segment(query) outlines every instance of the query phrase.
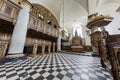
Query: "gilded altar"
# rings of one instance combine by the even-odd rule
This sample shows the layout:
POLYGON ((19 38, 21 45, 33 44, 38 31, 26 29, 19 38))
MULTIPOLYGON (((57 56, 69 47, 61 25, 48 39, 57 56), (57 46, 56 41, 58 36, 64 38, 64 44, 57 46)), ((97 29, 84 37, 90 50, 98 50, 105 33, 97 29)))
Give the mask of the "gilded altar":
POLYGON ((82 43, 82 39, 80 35, 79 37, 76 31, 75 33, 75 37, 73 37, 72 42, 71 51, 74 52, 84 52, 84 48, 82 43))

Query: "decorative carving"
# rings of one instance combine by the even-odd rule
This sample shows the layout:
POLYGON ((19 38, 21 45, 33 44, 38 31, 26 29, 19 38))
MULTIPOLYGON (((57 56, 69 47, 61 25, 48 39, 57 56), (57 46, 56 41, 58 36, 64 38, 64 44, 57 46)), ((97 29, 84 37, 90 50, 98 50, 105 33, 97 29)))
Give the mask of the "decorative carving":
POLYGON ((10 0, 0 0, 0 27, 1 25, 0 32, 0 58, 4 58, 5 55, 9 44, 11 39, 10 40, 12 32, 14 24, 16 23, 18 14, 20 9, 22 8, 18 5, 14 3, 10 0))
POLYGON ((91 42, 93 46, 98 47, 98 37, 101 44, 103 43, 103 37, 101 32, 100 31, 96 31, 96 32, 91 34, 90 37, 91 35, 91 42))
POLYGON ((95 26, 99 27, 108 25, 113 19, 113 17, 101 15, 95 14, 88 16, 88 22, 87 27, 90 29, 95 26))
POLYGON ((53 16, 51 12, 50 12, 45 8, 44 7, 37 4, 33 4, 33 8, 31 8, 30 17, 29 24, 29 28, 32 29, 36 30, 38 32, 43 32, 41 33, 46 34, 53 37, 58 37, 57 32, 58 32, 58 28, 57 30, 58 27, 58 25, 57 20, 54 24, 54 21, 51 20, 51 17, 56 18, 54 17, 53 16), (55 25, 57 26, 53 26, 53 24, 55 25), (44 14, 45 13, 47 14, 44 14))
POLYGON ((65 34, 65 30, 64 29, 62 30, 61 31, 62 36, 63 38, 65 34))
POLYGON ((7 15, 11 14, 12 8, 8 6, 7 6, 5 10, 5 13, 9 14, 7 15))
POLYGON ((28 44, 33 46, 33 49, 35 45, 34 41, 36 40, 38 41, 37 45, 38 43, 37 49, 38 47, 37 52, 36 50, 32 52, 36 53, 36 52, 38 53, 45 54, 46 52, 49 53, 52 51, 52 52, 56 50, 54 50, 53 51, 53 47, 54 49, 57 47, 53 45, 51 45, 52 42, 56 42, 56 40, 58 36, 58 31, 57 27, 58 29, 58 24, 56 19, 52 14, 52 13, 42 6, 38 4, 33 4, 33 6, 30 11, 30 17, 28 25, 29 27, 28 26, 28 31, 27 35, 29 39, 26 39, 26 45, 28 44))
POLYGON ((18 13, 21 8, 21 7, 8 0, 6 1, 7 0, 3 0, 1 1, 0 2, 0 18, 4 20, 8 20, 7 21, 15 23, 15 22, 17 19, 18 13))
POLYGON ((0 59, 4 58, 6 51, 7 50, 10 38, 10 36, 6 34, 0 34, 0 59))
POLYGON ((54 14, 53 16, 52 13, 44 7, 38 4, 33 4, 33 8, 31 8, 31 12, 30 13, 35 16, 42 20, 43 20, 47 23, 51 25, 52 24, 56 25, 56 23, 58 28, 58 23, 55 17, 54 18, 54 14), (49 22, 48 23, 48 21, 49 21, 49 22))

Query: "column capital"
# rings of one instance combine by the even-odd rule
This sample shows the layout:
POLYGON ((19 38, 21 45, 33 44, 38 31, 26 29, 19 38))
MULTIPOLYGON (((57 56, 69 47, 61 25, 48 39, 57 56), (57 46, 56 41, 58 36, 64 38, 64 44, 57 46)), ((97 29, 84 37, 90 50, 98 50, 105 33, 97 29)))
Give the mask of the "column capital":
POLYGON ((32 3, 31 3, 27 0, 19 0, 19 4, 24 4, 28 6, 33 7, 32 3))

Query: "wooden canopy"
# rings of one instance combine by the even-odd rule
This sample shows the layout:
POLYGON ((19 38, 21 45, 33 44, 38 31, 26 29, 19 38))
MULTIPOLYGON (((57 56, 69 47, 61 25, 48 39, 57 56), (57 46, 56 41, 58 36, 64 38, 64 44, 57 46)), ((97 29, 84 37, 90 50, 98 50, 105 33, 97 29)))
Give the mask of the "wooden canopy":
POLYGON ((114 18, 110 17, 106 17, 102 15, 98 15, 100 16, 95 16, 92 18, 90 20, 87 25, 88 28, 90 29, 95 26, 100 27, 108 25, 112 20, 114 18))

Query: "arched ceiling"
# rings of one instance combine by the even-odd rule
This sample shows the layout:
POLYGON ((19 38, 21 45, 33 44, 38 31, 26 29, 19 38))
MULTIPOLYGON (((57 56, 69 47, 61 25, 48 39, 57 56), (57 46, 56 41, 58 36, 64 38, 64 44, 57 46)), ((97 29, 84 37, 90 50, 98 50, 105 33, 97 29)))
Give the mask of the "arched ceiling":
MULTIPOLYGON (((87 20, 87 16, 90 14, 92 14, 96 12, 98 12, 100 14, 111 14, 111 12, 116 10, 117 6, 118 8, 120 4, 120 0, 64 0, 64 20, 65 28, 67 28, 70 32, 70 28, 71 30, 75 22, 73 21, 77 21, 79 24, 83 24, 86 25, 87 20)), ((56 18, 61 27, 63 26, 63 7, 62 3, 63 5, 63 0, 27 0, 30 1, 32 3, 37 3, 44 6, 45 7, 50 11, 51 11, 56 18)), ((17 0, 13 0, 11 1, 16 1, 17 3, 17 0)))
POLYGON ((50 11, 51 11, 58 21, 59 23, 60 19, 60 15, 62 3, 62 0, 28 0, 32 3, 37 3, 44 6, 45 7, 50 11))
POLYGON ((76 2, 80 4, 84 9, 88 10, 88 0, 73 0, 76 2))
MULTIPOLYGON (((65 14, 64 12, 65 15, 65 19, 64 17, 65 21, 66 22, 70 22, 70 21, 74 19, 72 18, 77 18, 83 16, 83 15, 87 15, 89 13, 87 12, 88 8, 87 1, 89 0, 64 0, 64 8, 65 14)), ((38 3, 42 5, 48 9, 54 14, 60 24, 60 21, 61 19, 60 20, 61 16, 59 15, 63 14, 60 12, 64 11, 62 9, 63 4, 62 6, 63 2, 63 0, 28 0, 32 3, 38 3)))

